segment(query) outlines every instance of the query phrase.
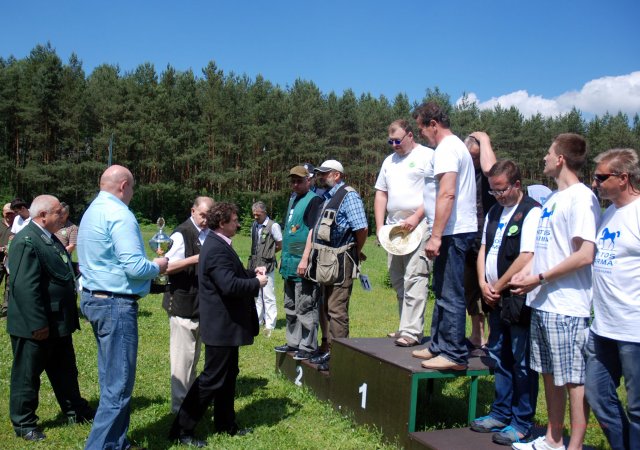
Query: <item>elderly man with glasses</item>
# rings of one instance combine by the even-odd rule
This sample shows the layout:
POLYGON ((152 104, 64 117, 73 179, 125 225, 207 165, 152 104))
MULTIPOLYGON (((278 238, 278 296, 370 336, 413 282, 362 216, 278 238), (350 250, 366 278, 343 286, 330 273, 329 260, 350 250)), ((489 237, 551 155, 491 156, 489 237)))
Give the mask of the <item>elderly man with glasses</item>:
POLYGON ((396 292, 400 319, 398 330, 388 334, 398 346, 407 347, 419 344, 424 336, 424 318, 428 288, 430 265, 424 253, 424 245, 430 234, 429 230, 435 214, 435 181, 433 173, 433 150, 415 142, 412 127, 406 120, 396 120, 388 127, 388 143, 394 151, 384 160, 375 185, 374 213, 376 226, 376 233, 379 237, 384 225, 399 225, 408 233, 422 227, 423 235, 421 244, 413 251, 405 255, 388 255, 388 267, 391 283, 396 292))

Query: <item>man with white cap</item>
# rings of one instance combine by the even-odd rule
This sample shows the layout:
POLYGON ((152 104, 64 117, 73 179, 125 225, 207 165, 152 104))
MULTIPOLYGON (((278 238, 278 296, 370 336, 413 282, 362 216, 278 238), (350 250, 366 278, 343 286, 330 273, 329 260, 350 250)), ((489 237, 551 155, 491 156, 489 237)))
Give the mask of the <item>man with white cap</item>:
MULTIPOLYGON (((363 203, 358 193, 344 182, 344 169, 341 163, 335 160, 328 160, 315 170, 318 184, 326 189, 322 211, 316 224, 309 235, 303 257, 298 269, 299 276, 306 275, 319 283, 323 298, 320 317, 328 323, 328 341, 329 349, 334 338, 347 338, 349 334, 349 324, 348 307, 353 284, 359 261, 365 259, 361 251, 367 239, 368 225, 363 203), (321 252, 325 252, 336 259, 337 272, 329 276, 316 269, 321 252)), ((319 370, 328 370, 330 351, 311 358, 310 363, 319 364, 319 370)))
POLYGON ((376 233, 379 237, 384 225, 399 225, 406 234, 419 228, 422 233, 421 244, 409 253, 401 255, 388 254, 388 266, 391 283, 397 294, 400 322, 398 331, 389 333, 397 345, 405 347, 417 345, 422 341, 424 329, 424 317, 428 288, 430 264, 424 254, 424 245, 429 236, 430 225, 433 219, 435 200, 435 182, 433 176, 433 157, 434 151, 415 142, 411 125, 405 120, 395 120, 388 128, 388 142, 395 151, 384 160, 375 185, 374 213, 376 225, 376 233), (425 212, 425 204, 428 208, 425 212))

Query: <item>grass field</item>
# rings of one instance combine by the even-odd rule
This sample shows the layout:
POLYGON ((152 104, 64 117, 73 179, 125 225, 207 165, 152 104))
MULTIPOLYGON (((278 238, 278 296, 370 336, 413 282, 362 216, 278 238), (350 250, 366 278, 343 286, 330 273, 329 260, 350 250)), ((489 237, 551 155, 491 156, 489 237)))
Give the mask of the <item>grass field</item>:
MULTIPOLYGON (((274 346, 284 343, 284 315, 282 309, 282 281, 276 275, 276 288, 278 295, 278 326, 270 339, 260 335, 252 346, 242 347, 240 351, 240 371, 236 401, 237 419, 241 426, 254 428, 254 433, 243 437, 231 437, 213 434, 212 420, 202 420, 196 431, 198 437, 207 438, 209 448, 240 449, 397 449, 396 443, 386 441, 374 428, 355 425, 350 419, 333 410, 328 403, 319 401, 306 389, 297 387, 274 372, 274 346)), ((166 436, 173 417, 170 413, 169 362, 168 350, 169 330, 167 316, 162 308, 160 295, 150 295, 140 301, 138 363, 129 436, 137 444, 152 449, 181 448, 166 440, 166 436)), ((363 291, 359 285, 354 287, 350 311, 352 337, 381 337, 398 326, 397 307, 394 293, 386 285, 386 253, 375 245, 375 238, 370 238, 364 250, 369 259, 363 264, 363 272, 369 275, 373 288, 370 292, 363 291)), ((41 449, 82 449, 91 425, 67 425, 60 412, 47 378, 43 376, 38 413, 40 424, 47 436, 46 440, 31 447, 41 449)), ((420 429, 430 429, 466 425, 466 385, 460 379, 435 386, 443 392, 429 405, 423 405, 418 417, 420 429)), ((99 396, 96 362, 96 344, 89 324, 82 319, 82 329, 74 335, 81 393, 96 407, 99 396)), ((0 449, 23 449, 28 447, 26 442, 15 437, 8 415, 9 382, 12 357, 10 343, 3 320, 0 338, 0 449)), ((493 393, 492 379, 488 377, 480 382, 478 414, 483 415, 488 411, 493 393)), ((598 448, 607 448, 604 436, 592 415, 585 443, 598 448)), ((249 237, 239 236, 234 239, 234 245, 244 262, 249 251, 249 237)), ((541 386, 536 423, 547 424, 543 390, 541 386)), ((429 300, 426 325, 428 331, 433 302, 429 300)), ((154 231, 149 228, 144 231, 146 241, 154 231)))

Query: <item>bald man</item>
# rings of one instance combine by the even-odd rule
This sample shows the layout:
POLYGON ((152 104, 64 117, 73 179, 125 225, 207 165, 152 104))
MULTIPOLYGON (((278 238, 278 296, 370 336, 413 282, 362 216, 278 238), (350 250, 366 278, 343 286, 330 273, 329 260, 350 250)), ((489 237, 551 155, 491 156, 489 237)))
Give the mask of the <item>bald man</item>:
POLYGON ((130 405, 135 377, 138 341, 137 301, 149 293, 150 281, 167 270, 168 258, 157 258, 152 261, 146 260, 144 244, 137 221, 128 207, 133 195, 134 180, 130 171, 123 166, 113 165, 102 174, 100 181, 100 191, 83 216, 78 233, 78 256, 83 286, 81 310, 92 325, 98 348, 98 370, 100 389, 100 400, 90 435, 86 442, 86 449, 102 449, 106 448, 127 449, 131 445, 126 437, 130 418, 130 405))

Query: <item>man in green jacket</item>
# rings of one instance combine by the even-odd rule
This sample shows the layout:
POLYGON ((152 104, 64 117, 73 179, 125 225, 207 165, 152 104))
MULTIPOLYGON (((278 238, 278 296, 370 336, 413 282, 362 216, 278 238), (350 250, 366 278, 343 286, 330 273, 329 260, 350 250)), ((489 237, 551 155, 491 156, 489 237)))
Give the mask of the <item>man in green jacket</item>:
POLYGON ((319 292, 317 283, 302 277, 306 268, 306 261, 302 264, 302 258, 309 233, 316 221, 322 205, 323 199, 310 190, 311 184, 311 176, 305 167, 301 165, 294 167, 290 170, 289 177, 293 193, 288 206, 283 234, 280 272, 284 281, 284 308, 286 316, 286 344, 274 348, 276 352, 295 352, 293 358, 297 360, 305 360, 315 356, 318 349, 317 340, 317 332, 319 317, 319 292))
POLYGON ((62 206, 54 196, 40 195, 33 200, 30 210, 31 221, 16 235, 12 243, 8 264, 11 274, 7 329, 11 339, 13 355, 10 390, 10 416, 16 435, 30 441, 44 440, 46 436, 37 427, 38 418, 36 414, 41 373, 46 371, 61 409, 71 423, 92 420, 95 413, 81 396, 78 383, 78 373, 71 334, 80 327, 76 302, 76 286, 69 255, 54 234, 63 224, 61 218, 62 206))

